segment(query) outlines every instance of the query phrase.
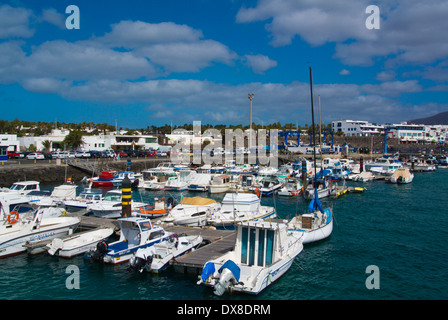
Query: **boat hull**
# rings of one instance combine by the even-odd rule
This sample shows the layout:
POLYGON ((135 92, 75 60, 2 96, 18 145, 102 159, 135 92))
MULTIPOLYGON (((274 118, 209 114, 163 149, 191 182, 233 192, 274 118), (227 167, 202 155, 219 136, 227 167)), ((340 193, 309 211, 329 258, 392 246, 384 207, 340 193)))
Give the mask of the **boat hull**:
POLYGON ((68 222, 64 225, 51 225, 40 228, 31 232, 27 231, 20 232, 7 236, 1 237, 0 242, 0 258, 4 258, 10 256, 19 254, 28 250, 24 246, 27 242, 31 243, 43 240, 49 240, 69 234, 77 227, 79 223, 79 219, 75 218, 69 218, 68 222))

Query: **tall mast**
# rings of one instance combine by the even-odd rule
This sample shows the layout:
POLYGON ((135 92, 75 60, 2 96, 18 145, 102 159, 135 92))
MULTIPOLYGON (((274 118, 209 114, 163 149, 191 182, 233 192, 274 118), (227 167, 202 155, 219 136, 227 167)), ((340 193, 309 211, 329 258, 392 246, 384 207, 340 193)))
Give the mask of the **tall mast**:
POLYGON ((309 67, 310 79, 310 86, 311 104, 311 108, 312 122, 312 126, 313 138, 312 136, 313 142, 313 152, 314 170, 314 180, 316 183, 316 158, 315 141, 315 137, 314 118, 314 113, 313 94, 313 90, 312 71, 311 66, 309 67))

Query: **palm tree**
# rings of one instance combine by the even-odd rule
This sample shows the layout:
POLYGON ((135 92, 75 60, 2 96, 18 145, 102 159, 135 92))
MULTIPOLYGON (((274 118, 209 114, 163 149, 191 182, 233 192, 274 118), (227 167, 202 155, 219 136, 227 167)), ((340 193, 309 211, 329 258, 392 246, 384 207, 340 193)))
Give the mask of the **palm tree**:
POLYGON ((70 146, 74 150, 78 149, 79 147, 80 146, 84 144, 84 142, 82 138, 83 137, 83 133, 81 131, 77 130, 73 130, 65 137, 62 143, 62 144, 70 146))
POLYGON ((50 152, 51 146, 52 146, 52 142, 48 140, 44 140, 43 142, 42 140, 42 145, 44 148, 45 152, 50 152))

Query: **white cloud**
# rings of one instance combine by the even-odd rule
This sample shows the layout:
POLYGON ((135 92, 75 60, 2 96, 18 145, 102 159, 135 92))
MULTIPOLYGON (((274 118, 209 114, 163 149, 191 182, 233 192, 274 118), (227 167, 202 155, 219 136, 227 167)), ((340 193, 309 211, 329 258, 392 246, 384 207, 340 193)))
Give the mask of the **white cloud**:
POLYGON ((34 30, 30 28, 30 24, 33 14, 31 10, 23 8, 15 8, 8 5, 0 6, 0 38, 29 38, 34 34, 34 30))
POLYGON ((161 67, 170 72, 197 72, 204 68, 209 66, 213 63, 218 62, 227 64, 231 64, 233 60, 237 58, 237 55, 224 45, 216 41, 210 40, 202 40, 197 42, 185 43, 162 43, 144 47, 136 51, 136 54, 149 58, 151 62, 161 67))
POLYGON ((383 71, 377 74, 376 79, 380 81, 388 81, 393 80, 396 76, 396 72, 392 70, 386 70, 388 71, 383 71))
POLYGON ((413 65, 434 62, 440 59, 446 59, 448 55, 448 44, 444 30, 448 30, 448 2, 444 0, 421 1, 415 0, 375 1, 380 10, 380 30, 370 30, 365 27, 365 22, 369 15, 365 13, 366 7, 372 3, 366 0, 355 1, 349 0, 330 1, 324 0, 259 0, 254 8, 241 7, 236 17, 236 21, 240 23, 247 23, 259 21, 266 21, 266 29, 272 38, 271 45, 276 46, 288 45, 297 36, 313 46, 318 46, 331 42, 336 43, 335 57, 341 60, 345 64, 350 65, 371 66, 377 57, 387 59, 386 67, 392 67, 403 64, 413 65))
POLYGON ((117 24, 112 25, 112 31, 104 36, 96 39, 96 41, 104 43, 112 47, 123 47, 132 50, 133 53, 138 56, 149 58, 152 63, 162 68, 167 72, 197 72, 204 68, 209 66, 215 62, 227 64, 231 64, 238 56, 222 43, 213 40, 203 39, 203 35, 202 31, 194 29, 186 25, 181 25, 170 22, 154 23, 150 23, 139 21, 122 21, 117 24))
POLYGON ((349 75, 350 73, 350 71, 346 69, 342 69, 339 73, 341 75, 349 75))
POLYGON ((102 40, 109 44, 116 46, 122 46, 128 48, 138 48, 152 44, 169 43, 177 43, 196 42, 203 37, 202 32, 194 29, 186 25, 180 25, 172 22, 152 23, 137 21, 131 21, 127 20, 112 25, 112 31, 104 36, 102 40))
POLYGON ((258 21, 270 20, 271 22, 266 25, 266 29, 270 32, 273 39, 271 43, 274 46, 281 46, 290 44, 293 38, 297 35, 312 45, 321 45, 327 42, 340 42, 349 39, 375 39, 375 34, 367 32, 365 25, 365 16, 364 11, 367 5, 367 1, 354 1, 348 0, 330 1, 320 0, 308 1, 286 0, 260 0, 255 8, 241 8, 237 14, 236 21, 240 23, 244 23, 258 21))
POLYGON ((44 9, 40 18, 41 21, 44 21, 54 25, 62 29, 66 28, 65 23, 65 16, 61 13, 57 12, 54 8, 49 8, 51 9, 44 9))
POLYGON ((267 70, 269 69, 277 66, 277 61, 272 60, 268 57, 260 54, 256 55, 245 55, 247 65, 253 69, 254 73, 263 73, 267 70))

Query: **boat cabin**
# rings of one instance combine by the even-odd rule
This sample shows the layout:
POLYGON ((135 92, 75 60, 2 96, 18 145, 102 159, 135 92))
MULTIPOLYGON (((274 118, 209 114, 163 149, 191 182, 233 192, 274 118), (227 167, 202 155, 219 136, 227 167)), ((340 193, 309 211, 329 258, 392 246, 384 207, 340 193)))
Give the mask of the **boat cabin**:
POLYGON ((111 190, 107 192, 103 200, 106 201, 108 201, 121 202, 122 198, 122 194, 121 190, 111 190))
POLYGON ((219 176, 214 176, 211 182, 211 184, 216 185, 222 185, 229 184, 230 182, 230 176, 228 175, 217 175, 219 176))
POLYGON ((258 212, 260 207, 260 200, 255 194, 251 193, 227 193, 222 201, 222 205, 221 210, 223 212, 245 211, 252 212, 258 212))
MULTIPOLYGON (((160 226, 153 227, 150 220, 145 218, 137 217, 129 217, 123 218, 117 220, 119 224, 121 229, 121 233, 119 242, 125 242, 127 247, 137 246, 145 243, 151 240, 159 238, 165 235, 165 231, 160 226)), ((111 246, 110 249, 118 249, 111 246)))
POLYGON ((98 201, 102 200, 102 194, 103 193, 99 192, 83 191, 85 192, 81 192, 77 198, 82 201, 98 201))
POLYGON ((11 194, 7 193, 5 194, 0 194, 0 220, 5 220, 11 211, 16 211, 20 214, 26 212, 30 210, 29 198, 21 195, 15 194, 11 194))
POLYGON ((255 176, 250 174, 242 174, 241 177, 241 186, 244 187, 249 187, 253 186, 256 180, 255 176))
POLYGON ((287 232, 287 228, 286 224, 276 223, 272 223, 265 221, 250 221, 238 225, 237 232, 237 238, 235 246, 235 253, 234 257, 239 261, 234 261, 238 264, 253 266, 266 267, 271 265, 281 258, 283 249, 282 247, 282 243, 286 243, 287 232))
POLYGON ((9 191, 21 194, 26 194, 32 191, 40 191, 40 183, 36 181, 19 181, 21 182, 16 182, 12 185, 8 191, 9 191))

